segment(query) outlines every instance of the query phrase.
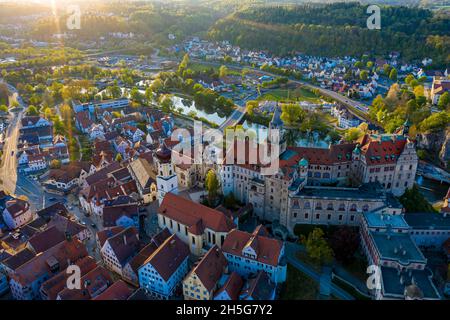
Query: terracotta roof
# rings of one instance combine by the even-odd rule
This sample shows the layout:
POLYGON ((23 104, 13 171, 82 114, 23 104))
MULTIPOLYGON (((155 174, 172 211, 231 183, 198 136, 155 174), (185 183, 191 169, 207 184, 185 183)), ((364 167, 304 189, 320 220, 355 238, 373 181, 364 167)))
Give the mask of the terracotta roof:
POLYGON ((16 198, 17 199, 13 199, 6 202, 6 208, 10 215, 14 218, 15 218, 25 213, 29 208, 29 204, 27 201, 16 198))
POLYGON ((275 289, 275 285, 264 271, 259 271, 255 277, 249 278, 242 289, 240 296, 240 299, 250 300, 268 300, 272 298, 273 293, 275 289))
POLYGON ((62 300, 89 300, 97 296, 106 290, 109 286, 113 284, 113 281, 110 274, 103 266, 98 266, 81 277, 81 289, 70 289, 66 288, 60 292, 59 291, 58 297, 62 300))
POLYGON ((136 228, 132 227, 129 227, 124 230, 109 238, 106 241, 110 246, 115 256, 123 268, 124 265, 130 260, 134 257, 140 248, 140 244, 138 236, 138 232, 136 228))
POLYGON ((153 237, 149 244, 145 246, 142 250, 138 252, 138 254, 131 259, 129 263, 133 271, 137 273, 138 270, 142 265, 157 249, 162 243, 171 236, 170 231, 166 228, 153 237))
POLYGON ((253 248, 257 256, 256 260, 262 263, 277 266, 279 261, 281 252, 283 247, 283 242, 279 240, 271 238, 261 234, 262 229, 256 228, 253 233, 249 233, 235 229, 228 234, 222 246, 222 251, 236 256, 243 257, 243 252, 244 248, 249 247, 253 248))
POLYGON ((70 236, 73 237, 77 236, 82 232, 88 229, 87 228, 87 227, 83 225, 71 220, 66 217, 59 215, 57 215, 52 218, 48 224, 48 228, 53 226, 66 236, 70 236))
POLYGON ((115 227, 106 228, 96 233, 96 235, 101 248, 104 244, 107 239, 110 238, 124 230, 125 228, 121 226, 113 226, 115 227))
POLYGON ((12 270, 15 270, 35 257, 35 253, 30 250, 27 248, 25 248, 14 255, 4 260, 3 263, 7 267, 12 270))
MULTIPOLYGON (((58 293, 62 291, 66 286, 69 275, 66 268, 55 276, 44 282, 41 286, 41 292, 43 292, 48 300, 56 300, 58 293)), ((95 261, 90 255, 81 259, 75 263, 80 269, 82 276, 94 269, 97 265, 95 261)))
POLYGON ((68 211, 64 204, 60 202, 57 202, 53 204, 36 212, 38 216, 44 218, 45 220, 49 220, 56 215, 68 216, 68 211))
POLYGON ((122 280, 118 280, 113 284, 109 287, 102 293, 93 299, 94 300, 127 300, 130 295, 134 292, 134 289, 133 289, 129 286, 122 280))
POLYGON ((406 143, 406 139, 398 139, 388 140, 380 139, 376 140, 368 137, 365 144, 362 144, 361 148, 361 152, 365 155, 366 163, 369 165, 395 164, 398 158, 402 152, 404 148, 406 143))
POLYGON ((42 232, 35 235, 28 240, 29 244, 37 254, 43 252, 56 245, 62 242, 66 239, 64 233, 54 226, 49 228, 42 232))
POLYGON ((177 195, 171 193, 167 193, 164 198, 158 210, 159 214, 166 216, 188 227, 193 234, 199 234, 203 233, 203 228, 208 228, 217 232, 227 232, 236 227, 235 224, 226 216, 221 212, 177 195))
POLYGON ((24 285, 30 284, 45 273, 51 273, 51 267, 57 267, 61 270, 66 268, 68 266, 68 262, 75 262, 83 257, 87 256, 87 251, 83 243, 78 240, 74 239, 70 241, 64 241, 36 256, 18 268, 16 270, 12 277, 18 282, 24 285))
POLYGON ((86 183, 89 185, 93 184, 101 180, 102 180, 106 179, 108 174, 121 168, 121 167, 120 163, 116 162, 114 162, 99 170, 95 173, 91 175, 86 178, 86 183))
POLYGON ((151 256, 146 259, 142 265, 142 267, 149 263, 153 266, 153 267, 166 282, 179 267, 188 257, 190 253, 188 245, 183 242, 176 234, 174 234, 165 240, 151 256))
POLYGON ((208 251, 193 268, 190 272, 197 276, 203 285, 208 291, 212 291, 216 286, 226 268, 227 264, 227 260, 218 246, 214 245, 213 247, 208 250, 208 251))
POLYGON ((90 119, 88 111, 82 111, 75 114, 75 118, 76 120, 83 129, 86 129, 90 127, 90 126, 95 123, 90 119))
POLYGON ((156 175, 152 168, 150 164, 146 159, 142 158, 138 158, 129 164, 129 169, 133 174, 138 183, 142 189, 149 188, 153 182, 155 184, 156 175))
POLYGON ((240 275, 235 272, 232 272, 223 286, 217 292, 215 296, 217 296, 221 293, 225 291, 227 293, 231 300, 238 300, 239 296, 240 293, 243 286, 243 280, 240 275))
POLYGON ((116 225, 116 222, 120 217, 125 216, 132 219, 137 217, 138 215, 138 206, 135 204, 132 204, 128 205, 112 206, 104 207, 103 210, 103 225, 106 227, 111 227, 116 225))

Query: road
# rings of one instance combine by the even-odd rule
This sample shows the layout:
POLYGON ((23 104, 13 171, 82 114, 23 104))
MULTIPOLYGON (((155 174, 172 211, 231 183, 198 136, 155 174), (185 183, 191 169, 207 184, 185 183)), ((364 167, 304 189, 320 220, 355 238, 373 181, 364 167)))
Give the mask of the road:
MULTIPOLYGON (((11 120, 6 131, 5 138, 5 143, 3 149, 3 155, 0 170, 0 177, 4 190, 14 194, 16 190, 16 186, 18 178, 17 169, 17 144, 20 133, 21 121, 26 107, 23 101, 14 87, 6 83, 9 90, 13 93, 9 101, 17 101, 22 109, 17 112, 10 112, 11 120)), ((4 83, 2 79, 0 79, 0 83, 4 83)))

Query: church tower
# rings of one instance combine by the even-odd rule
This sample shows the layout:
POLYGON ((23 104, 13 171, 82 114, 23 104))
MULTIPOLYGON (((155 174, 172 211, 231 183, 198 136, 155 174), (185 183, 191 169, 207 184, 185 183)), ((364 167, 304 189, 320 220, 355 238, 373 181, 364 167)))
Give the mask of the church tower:
POLYGON ((176 194, 178 193, 178 183, 177 176, 175 172, 174 167, 171 161, 171 150, 167 148, 164 142, 160 143, 160 147, 156 150, 155 155, 157 166, 158 172, 156 178, 157 181, 158 197, 159 204, 161 204, 164 197, 166 193, 170 192, 176 194))

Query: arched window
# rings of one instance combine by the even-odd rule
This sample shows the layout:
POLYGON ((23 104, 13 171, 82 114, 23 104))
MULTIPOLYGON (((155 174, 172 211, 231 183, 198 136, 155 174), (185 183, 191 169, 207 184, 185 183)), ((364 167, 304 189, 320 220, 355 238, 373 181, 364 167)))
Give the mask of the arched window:
POLYGON ((307 202, 305 202, 304 207, 304 209, 310 209, 310 204, 307 200, 307 202))
POLYGON ((339 206, 339 211, 345 211, 345 204, 343 203, 342 202, 339 206))
POLYGON ((321 173, 319 172, 314 172, 314 178, 320 178, 321 177, 321 173))
POLYGON ((367 204, 362 207, 363 212, 367 212, 369 210, 369 206, 367 204))
POLYGON ((327 172, 323 174, 323 178, 325 179, 329 179, 330 177, 330 173, 327 172))
POLYGON ((356 204, 352 204, 350 208, 350 211, 357 211, 357 205, 356 204))
POLYGON ((327 208, 327 210, 334 210, 333 203, 328 203, 327 208))
POLYGON ((316 205, 316 210, 322 210, 322 204, 319 202, 317 202, 316 205))

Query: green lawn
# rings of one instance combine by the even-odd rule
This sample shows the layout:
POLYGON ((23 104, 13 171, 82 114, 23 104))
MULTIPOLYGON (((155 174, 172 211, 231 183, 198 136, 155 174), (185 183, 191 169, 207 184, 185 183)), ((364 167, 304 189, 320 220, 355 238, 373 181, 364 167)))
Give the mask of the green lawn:
POLYGON ((288 263, 287 268, 287 279, 283 289, 280 296, 280 300, 313 300, 317 299, 319 291, 319 286, 316 282, 294 267, 288 263))
POLYGON ((277 101, 286 100, 303 101, 307 101, 315 103, 320 101, 320 97, 315 94, 311 91, 303 87, 299 87, 295 89, 287 89, 281 88, 272 90, 259 98, 259 100, 272 100, 277 101))
MULTIPOLYGON (((220 67, 201 63, 193 62, 188 64, 188 69, 190 69, 193 71, 201 72, 212 69, 216 72, 218 72, 220 67)), ((229 74, 227 75, 241 75, 241 73, 237 70, 232 69, 230 68, 226 68, 228 69, 227 73, 229 74)))

